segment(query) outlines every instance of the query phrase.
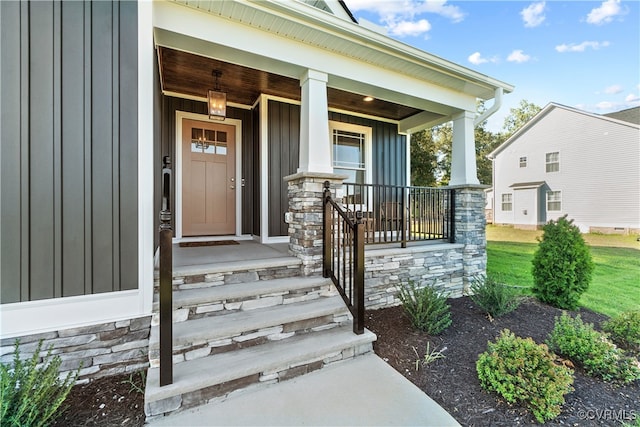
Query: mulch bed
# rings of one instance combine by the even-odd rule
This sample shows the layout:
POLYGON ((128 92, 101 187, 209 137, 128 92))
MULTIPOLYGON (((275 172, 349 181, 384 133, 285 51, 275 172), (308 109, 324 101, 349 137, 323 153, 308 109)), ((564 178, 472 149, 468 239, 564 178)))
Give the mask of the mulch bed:
MULTIPOLYGON (((378 335, 378 339, 374 346, 375 352, 392 366, 426 393, 452 415, 462 426, 506 426, 536 424, 535 419, 522 407, 507 404, 496 395, 486 392, 480 387, 475 370, 475 364, 479 354, 485 351, 487 342, 496 338, 502 329, 507 328, 522 337, 531 337, 538 342, 543 342, 553 327, 555 317, 560 315, 561 311, 531 299, 527 300, 514 312, 500 318, 490 320, 468 297, 450 300, 453 324, 441 336, 431 337, 412 329, 401 307, 396 307, 367 312, 366 326, 378 335), (428 344, 443 353, 446 357, 416 370, 416 350, 422 358, 428 344)), ((64 404, 68 407, 54 425, 63 426, 142 426, 144 422, 144 396, 132 386, 130 379, 140 388, 144 387, 141 374, 137 373, 98 379, 89 384, 74 387, 64 404)), ((629 424, 633 415, 640 416, 640 381, 624 387, 616 387, 585 375, 580 368, 576 368, 574 385, 575 391, 567 395, 562 415, 546 425, 579 426, 620 426, 621 417, 629 424)), ((598 328, 607 317, 581 308, 579 312, 584 321, 592 323, 598 328)))
MULTIPOLYGON (((487 342, 495 340, 502 329, 508 328, 518 336, 531 338, 542 344, 553 327, 555 318, 562 311, 531 299, 526 300, 516 311, 496 319, 490 319, 467 297, 450 300, 453 324, 439 336, 430 337, 423 333, 413 330, 401 306, 367 312, 366 326, 379 336, 374 346, 375 352, 444 408, 463 426, 510 426, 536 423, 535 418, 521 407, 507 404, 497 395, 486 392, 480 387, 475 368, 475 364, 480 353, 486 350, 487 342), (416 370, 416 351, 423 358, 427 344, 443 353, 446 357, 416 370)), ((545 425, 586 426, 619 425, 622 417, 629 424, 634 416, 640 416, 640 380, 628 386, 616 387, 586 375, 579 367, 575 371, 574 391, 566 396, 566 402, 560 416, 545 425)), ((579 312, 584 322, 593 323, 597 328, 607 317, 582 308, 579 312)))

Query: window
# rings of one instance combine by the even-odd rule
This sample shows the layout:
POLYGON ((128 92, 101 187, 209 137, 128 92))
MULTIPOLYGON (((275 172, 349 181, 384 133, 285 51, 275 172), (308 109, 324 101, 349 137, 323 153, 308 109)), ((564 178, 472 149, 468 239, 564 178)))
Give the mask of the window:
POLYGON ((561 191, 549 191, 546 193, 547 203, 547 211, 560 211, 561 209, 561 191))
POLYGON ((546 172, 558 172, 559 170, 559 152, 553 152, 549 153, 546 153, 546 172))
POLYGON ((506 193, 501 195, 502 201, 502 211, 512 211, 512 194, 510 193, 506 193))
POLYGON ((519 167, 522 168, 526 168, 527 166, 527 157, 520 157, 519 160, 519 167))
POLYGON ((348 175, 346 182, 358 183, 362 184, 371 182, 370 172, 371 156, 371 128, 344 123, 331 121, 330 126, 332 145, 332 160, 334 173, 348 175))

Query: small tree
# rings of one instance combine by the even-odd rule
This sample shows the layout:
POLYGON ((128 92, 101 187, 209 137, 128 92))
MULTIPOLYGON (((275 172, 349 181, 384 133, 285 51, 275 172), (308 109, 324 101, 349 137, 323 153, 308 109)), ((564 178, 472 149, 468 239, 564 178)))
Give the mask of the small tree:
POLYGON ((572 310, 577 308, 580 295, 586 291, 591 280, 593 264, 590 252, 577 226, 573 225, 573 220, 568 220, 566 215, 555 221, 551 221, 544 226, 544 232, 534 256, 532 272, 534 283, 532 290, 535 296, 543 302, 559 308, 572 310))

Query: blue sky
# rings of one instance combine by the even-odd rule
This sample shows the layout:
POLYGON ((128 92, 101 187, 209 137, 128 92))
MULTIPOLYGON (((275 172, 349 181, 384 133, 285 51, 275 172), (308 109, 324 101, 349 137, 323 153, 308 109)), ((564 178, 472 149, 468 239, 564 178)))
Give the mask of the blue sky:
POLYGON ((390 37, 466 67, 514 85, 516 91, 504 97, 503 107, 489 120, 488 128, 493 131, 500 130, 510 107, 516 107, 522 98, 543 107, 550 101, 600 114, 640 106, 640 2, 615 0, 597 1, 454 1, 406 0, 344 0, 359 22, 365 20, 384 27, 390 37))

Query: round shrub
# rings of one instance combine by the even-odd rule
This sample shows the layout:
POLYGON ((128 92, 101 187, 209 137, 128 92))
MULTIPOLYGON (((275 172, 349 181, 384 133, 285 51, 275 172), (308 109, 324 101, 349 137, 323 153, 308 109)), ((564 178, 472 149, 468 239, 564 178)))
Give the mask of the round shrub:
POLYGON ((583 322, 578 314, 574 319, 564 312, 560 318, 556 318, 554 328, 549 335, 547 342, 552 350, 568 358, 577 364, 581 365, 587 374, 600 377, 605 381, 613 381, 623 383, 630 383, 640 378, 640 370, 637 359, 628 356, 619 348, 607 339, 605 335, 595 330, 592 324, 583 322))
POLYGON ((573 225, 573 220, 568 220, 566 215, 555 221, 551 221, 543 227, 544 232, 534 256, 532 272, 534 283, 532 290, 534 294, 540 301, 559 308, 573 310, 577 308, 579 298, 588 289, 593 269, 593 264, 589 248, 582 237, 579 228, 573 225))
POLYGON ((554 363, 554 357, 548 350, 547 346, 543 344, 537 344, 530 338, 524 339, 516 336, 506 328, 495 342, 489 342, 487 351, 481 354, 476 364, 476 368, 481 385, 485 390, 496 392, 510 403, 520 403, 527 407, 538 421, 543 423, 558 416, 565 401, 564 396, 572 390, 573 374, 571 369, 554 363))
POLYGON ((425 332, 430 335, 436 335, 442 332, 452 324, 450 307, 447 303, 447 297, 439 292, 435 287, 431 286, 417 287, 415 283, 411 281, 407 284, 401 286, 399 291, 398 296, 409 319, 413 327, 425 332))
POLYGON ((640 310, 624 312, 613 318, 607 321, 603 325, 603 330, 609 334, 614 342, 621 347, 639 355, 640 355, 640 310))
POLYGON ((512 287, 500 282, 493 277, 488 276, 486 277, 474 277, 470 289, 470 298, 481 308, 492 317, 499 317, 509 313, 518 308, 521 301, 521 296, 519 292, 512 287))

